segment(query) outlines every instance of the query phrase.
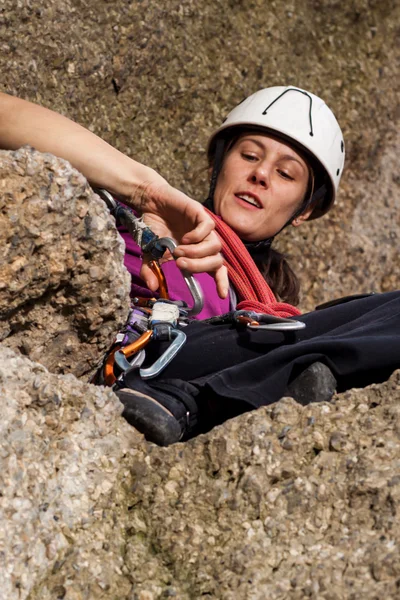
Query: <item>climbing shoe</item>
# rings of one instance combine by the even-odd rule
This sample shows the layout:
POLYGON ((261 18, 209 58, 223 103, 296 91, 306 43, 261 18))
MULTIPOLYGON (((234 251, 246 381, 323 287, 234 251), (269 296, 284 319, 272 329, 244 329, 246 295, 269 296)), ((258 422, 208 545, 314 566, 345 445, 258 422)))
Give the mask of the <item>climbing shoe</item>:
POLYGON ((305 405, 314 402, 326 402, 331 400, 337 388, 337 382, 329 367, 320 362, 315 362, 307 368, 288 385, 285 395, 292 397, 301 404, 305 405))
POLYGON ((122 416, 133 426, 144 435, 147 440, 161 446, 167 446, 190 437, 195 433, 198 420, 198 409, 194 397, 197 393, 197 389, 189 383, 179 380, 165 380, 161 382, 154 380, 150 384, 140 377, 138 369, 133 369, 114 385, 114 391, 124 406, 122 416))

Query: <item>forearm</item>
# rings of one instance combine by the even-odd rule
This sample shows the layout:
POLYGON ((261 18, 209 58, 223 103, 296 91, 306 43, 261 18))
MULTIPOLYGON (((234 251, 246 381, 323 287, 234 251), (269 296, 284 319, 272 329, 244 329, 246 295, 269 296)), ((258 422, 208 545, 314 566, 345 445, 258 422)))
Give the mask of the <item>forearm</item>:
MULTIPOLYGON (((180 244, 180 251, 177 255, 177 263, 180 268, 192 272, 209 272, 215 276, 220 297, 226 297, 228 286, 226 271, 219 253, 221 244, 213 230, 214 224, 201 205, 169 185, 160 175, 153 170, 129 158, 83 127, 53 111, 8 95, 0 93, 0 148, 14 150, 24 145, 30 145, 42 152, 48 152, 67 160, 86 177, 93 186, 105 188, 131 206, 140 210, 147 219, 151 219, 152 228, 158 235, 172 237, 180 244)), ((149 268, 144 265, 141 275, 151 290, 157 289, 157 281, 149 268)))
POLYGON ((143 191, 151 184, 165 183, 161 176, 151 169, 127 157, 94 134, 78 124, 59 114, 38 105, 4 94, 0 92, 0 148, 14 150, 24 145, 30 145, 42 152, 49 152, 67 160, 86 177, 93 186, 106 188, 111 192, 138 208, 143 191))

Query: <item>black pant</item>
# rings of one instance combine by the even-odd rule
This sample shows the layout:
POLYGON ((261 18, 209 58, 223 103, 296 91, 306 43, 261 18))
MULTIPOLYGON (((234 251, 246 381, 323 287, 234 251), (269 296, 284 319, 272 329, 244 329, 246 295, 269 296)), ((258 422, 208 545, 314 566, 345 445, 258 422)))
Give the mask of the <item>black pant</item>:
POLYGON ((174 384, 192 390, 199 406, 209 398, 226 408, 226 418, 232 414, 230 406, 238 401, 238 410, 233 409, 233 413, 272 403, 282 397, 289 383, 308 366, 317 361, 323 362, 330 367, 338 382, 338 391, 385 381, 396 368, 400 368, 400 290, 368 297, 307 314, 298 319, 306 323, 306 329, 286 334, 264 331, 239 330, 232 325, 212 325, 195 321, 185 328, 187 343, 157 380, 174 380, 174 384))

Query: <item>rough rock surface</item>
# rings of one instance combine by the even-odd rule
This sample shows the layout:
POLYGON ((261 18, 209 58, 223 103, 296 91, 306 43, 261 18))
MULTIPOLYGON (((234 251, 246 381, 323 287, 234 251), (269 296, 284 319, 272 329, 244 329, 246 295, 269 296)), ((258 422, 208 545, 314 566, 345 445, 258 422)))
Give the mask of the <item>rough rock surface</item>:
MULTIPOLYGON (((69 557, 79 574, 84 570, 99 590, 109 587, 108 580, 128 593, 131 586, 121 583, 116 571, 123 563, 121 552, 121 534, 116 513, 124 489, 123 456, 134 453, 132 443, 140 441, 141 436, 120 417, 122 406, 115 395, 109 390, 80 382, 71 374, 60 376, 49 373, 46 368, 19 355, 1 345, 0 350, 1 445, 0 460, 0 599, 8 600, 25 599, 43 579, 60 570, 69 557), (92 555, 89 567, 84 552, 89 548, 92 555)), ((63 598, 69 582, 64 578, 62 586, 52 588, 47 596, 38 594, 38 598, 63 598)), ((91 598, 101 597, 95 594, 91 598)))
MULTIPOLYGON (((400 576, 398 523, 400 470, 399 371, 387 383, 335 397, 333 403, 301 407, 288 400, 240 417, 189 443, 163 450, 147 444, 118 417, 121 408, 112 394, 78 382, 71 376, 57 376, 4 348, 0 352, 1 449, 0 598, 8 600, 102 599, 137 600, 179 599, 272 600, 312 598, 316 600, 398 598, 400 576)), ((159 170, 169 181, 201 200, 206 194, 205 144, 208 136, 235 103, 260 87, 286 83, 312 90, 327 101, 343 125, 348 160, 336 209, 323 219, 279 236, 279 248, 288 252, 303 282, 303 309, 338 296, 361 291, 384 291, 399 287, 399 216, 398 137, 400 4, 396 1, 264 0, 168 0, 164 2, 113 0, 50 0, 41 7, 28 0, 3 0, 0 6, 2 90, 51 107, 82 123, 124 152, 159 170)), ((50 370, 87 368, 123 316, 116 307, 109 313, 104 312, 116 296, 111 273, 105 282, 88 281, 91 266, 103 265, 102 241, 75 265, 70 251, 57 263, 55 249, 51 262, 34 231, 35 223, 30 217, 23 234, 31 255, 24 276, 20 270, 22 255, 5 268, 12 291, 0 307, 15 326, 4 342, 47 364, 50 370), (12 285, 27 299, 9 315, 8 303, 16 303, 12 285), (76 305, 84 289, 88 299, 83 312, 76 305), (68 303, 58 305, 57 289, 68 303), (44 279, 55 283, 46 291, 44 279), (39 312, 44 301, 48 317, 39 312)), ((76 228, 59 213, 59 220, 83 249, 87 207, 101 225, 105 246, 118 256, 119 241, 99 202, 95 204, 82 179, 60 161, 22 151, 21 165, 44 164, 30 179, 36 187, 35 202, 28 205, 44 223, 56 215, 41 203, 41 189, 66 193, 73 182, 73 204, 84 209, 76 228), (48 179, 55 169, 55 185, 48 179)), ((15 155, 3 155, 15 185, 15 155)), ((12 241, 2 247, 5 258, 18 256, 12 241)), ((116 303, 122 307, 127 288, 122 275, 117 280, 124 289, 116 303)), ((16 186, 14 199, 25 205, 25 192, 16 186)), ((51 235, 51 229, 39 227, 43 235, 51 235)))
POLYGON ((71 372, 78 376, 88 373, 98 361, 111 342, 114 334, 125 320, 129 306, 129 275, 122 265, 123 242, 116 232, 115 223, 101 200, 95 196, 84 178, 65 161, 25 148, 15 152, 0 152, 0 341, 46 366, 53 372, 71 372))
POLYGON ((400 370, 386 383, 336 396, 332 403, 317 403, 304 407, 288 399, 237 418, 192 441, 162 449, 147 443, 118 416, 122 407, 112 392, 79 382, 72 375, 58 376, 3 347, 0 351, 0 393, 2 400, 0 475, 0 597, 9 600, 99 599, 152 600, 171 597, 188 600, 204 597, 228 600, 301 599, 398 598, 400 571, 399 555, 400 533, 397 516, 400 500, 400 370))
POLYGON ((228 600, 303 599, 357 599, 398 598, 400 569, 399 553, 400 533, 397 516, 400 500, 400 370, 386 384, 337 395, 332 403, 311 404, 305 408, 288 399, 230 421, 207 436, 167 450, 155 448, 136 468, 135 491, 132 500, 137 521, 132 520, 132 547, 128 546, 126 560, 131 575, 157 598, 167 597, 168 584, 177 597, 185 600, 204 597, 228 600), (153 570, 137 552, 135 541, 144 535, 154 557, 171 573, 169 579, 153 570))

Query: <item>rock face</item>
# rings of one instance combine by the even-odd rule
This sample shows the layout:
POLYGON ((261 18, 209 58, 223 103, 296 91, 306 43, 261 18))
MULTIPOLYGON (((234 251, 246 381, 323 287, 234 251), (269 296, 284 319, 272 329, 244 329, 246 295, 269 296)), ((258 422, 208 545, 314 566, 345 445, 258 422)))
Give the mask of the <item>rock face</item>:
MULTIPOLYGON (((16 153, 1 153, 1 172, 0 383, 0 600, 147 600, 176 599, 277 600, 395 599, 399 597, 400 399, 400 373, 396 372, 388 383, 336 396, 331 404, 297 405, 289 399, 240 417, 195 440, 163 450, 148 444, 119 417, 121 406, 111 393, 56 373, 68 371, 82 377, 93 367, 126 315, 128 283, 122 264, 122 249, 110 217, 79 174, 62 161, 24 149, 16 153)), ((302 309, 333 298, 361 291, 385 291, 399 287, 399 235, 398 38, 400 7, 398 2, 311 0, 301 3, 290 0, 236 0, 94 1, 51 0, 39 7, 27 0, 3 0, 0 13, 2 90, 45 105, 80 122, 126 153, 159 170, 170 182, 200 200, 207 196, 206 139, 234 105, 262 86, 289 84, 308 89, 324 98, 337 115, 345 134, 347 163, 336 208, 324 219, 281 234, 277 244, 290 255, 303 285, 302 309)))
POLYGON ((180 599, 207 597, 225 599, 279 599, 398 598, 400 529, 397 516, 400 499, 400 407, 400 370, 387 383, 362 390, 354 390, 335 397, 331 404, 313 404, 303 407, 288 399, 233 420, 203 438, 167 449, 154 449, 142 463, 145 474, 136 466, 134 499, 136 522, 132 520, 132 547, 128 546, 126 562, 132 575, 157 598, 166 597, 166 581, 180 599), (144 532, 154 557, 147 574, 142 556, 138 557, 135 543, 144 532), (160 575, 153 571, 154 558, 164 566, 160 575), (165 567, 171 577, 166 580, 165 567))
POLYGON ((383 291, 400 285, 395 260, 399 245, 399 179, 392 165, 399 155, 398 112, 400 90, 398 44, 400 3, 396 1, 353 0, 344 4, 334 0, 273 0, 266 5, 265 0, 166 0, 162 4, 149 0, 137 2, 94 0, 76 3, 69 0, 49 0, 44 8, 34 9, 29 0, 20 0, 16 12, 14 0, 3 0, 1 18, 3 29, 0 62, 2 89, 62 112, 90 128, 123 151, 155 168, 172 183, 201 201, 207 194, 206 142, 212 131, 223 121, 229 110, 252 92, 271 85, 297 85, 322 97, 334 111, 343 129, 346 148, 346 165, 336 209, 324 218, 294 230, 290 227, 275 240, 280 250, 288 252, 296 272, 300 274, 303 288, 302 308, 307 310, 334 297, 362 291, 383 291), (389 217, 388 205, 396 208, 389 217))
MULTIPOLYGON (((75 565, 79 573, 85 572, 97 585, 97 590, 108 589, 110 576, 114 585, 120 585, 119 577, 114 573, 124 562, 120 551, 121 534, 116 515, 124 487, 122 463, 125 454, 134 453, 132 444, 141 437, 119 417, 122 406, 112 391, 79 382, 73 375, 59 376, 50 374, 45 367, 20 356, 0 345, 0 395, 1 401, 0 500, 0 598, 10 600, 26 598, 43 579, 57 573, 69 559, 75 565), (89 569, 87 565, 89 550, 92 555, 89 569), (113 565, 108 572, 106 556, 113 565)), ((47 595, 32 596, 39 598, 64 598, 69 585, 64 576, 62 585, 53 585, 47 595)), ((128 592, 131 585, 120 588, 128 592)), ((77 598, 69 593, 67 598, 77 598)))
POLYGON ((115 228, 115 223, 100 199, 94 195, 84 178, 65 161, 26 148, 16 152, 0 152, 0 241, 1 249, 0 286, 0 340, 8 346, 18 350, 46 366, 53 372, 70 372, 80 376, 90 371, 98 361, 126 317, 129 306, 129 275, 122 265, 123 243, 115 228))
POLYGON ((194 440, 165 449, 144 442, 141 436, 120 419, 121 405, 112 392, 79 382, 72 375, 58 376, 3 347, 0 351, 0 394, 2 402, 0 473, 0 597, 9 600, 99 599, 152 600, 173 597, 183 600, 205 597, 228 600, 306 599, 366 598, 398 598, 400 529, 397 517, 400 501, 400 370, 386 383, 336 396, 332 402, 302 406, 287 398, 271 406, 243 415, 194 440))

